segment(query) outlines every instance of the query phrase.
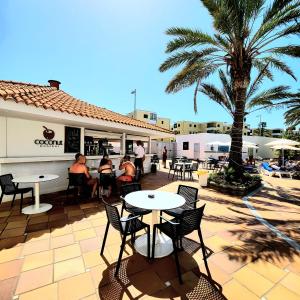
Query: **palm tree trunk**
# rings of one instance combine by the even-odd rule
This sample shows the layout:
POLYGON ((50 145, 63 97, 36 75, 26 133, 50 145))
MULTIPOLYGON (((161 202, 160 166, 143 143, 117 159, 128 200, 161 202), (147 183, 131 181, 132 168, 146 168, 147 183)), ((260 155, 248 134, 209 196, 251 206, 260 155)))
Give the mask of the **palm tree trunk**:
POLYGON ((235 107, 234 117, 232 129, 231 134, 231 147, 229 157, 229 167, 234 169, 236 174, 237 178, 242 178, 243 172, 242 146, 243 144, 243 136, 244 118, 245 112, 246 92, 250 81, 248 76, 244 76, 244 78, 240 78, 233 81, 233 87, 236 106, 235 107))

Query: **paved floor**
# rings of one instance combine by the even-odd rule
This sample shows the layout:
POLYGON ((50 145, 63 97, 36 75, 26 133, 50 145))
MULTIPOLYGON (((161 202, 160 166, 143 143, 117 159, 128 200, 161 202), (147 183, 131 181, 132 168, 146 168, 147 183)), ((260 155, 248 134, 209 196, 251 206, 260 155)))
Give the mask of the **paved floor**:
MULTIPOLYGON (((122 262, 120 279, 116 279, 112 276, 120 245, 120 235, 110 228, 104 257, 100 257, 99 253, 106 222, 106 218, 102 203, 86 202, 79 205, 67 203, 61 205, 65 198, 62 194, 44 195, 41 200, 53 203, 55 207, 47 213, 29 216, 19 214, 17 204, 11 209, 7 202, 0 206, 0 300, 15 299, 27 300, 42 299, 110 299, 223 299, 244 300, 248 299, 287 300, 300 299, 300 259, 299 252, 267 227, 259 222, 241 199, 221 194, 206 188, 199 191, 199 205, 206 203, 205 215, 202 225, 205 245, 211 252, 208 262, 213 281, 208 278, 199 247, 197 234, 191 234, 184 242, 184 251, 180 253, 180 263, 182 268, 184 284, 179 285, 174 262, 171 256, 149 263, 145 258, 134 252, 128 243, 122 262)), ((300 188, 299 181, 264 177, 268 185, 248 200, 252 206, 269 224, 299 244, 300 240, 300 188)), ((167 173, 163 169, 156 174, 146 175, 142 181, 143 189, 159 189, 176 192, 179 181, 172 181, 167 178, 167 173)), ((185 183, 198 187, 197 181, 185 183)))

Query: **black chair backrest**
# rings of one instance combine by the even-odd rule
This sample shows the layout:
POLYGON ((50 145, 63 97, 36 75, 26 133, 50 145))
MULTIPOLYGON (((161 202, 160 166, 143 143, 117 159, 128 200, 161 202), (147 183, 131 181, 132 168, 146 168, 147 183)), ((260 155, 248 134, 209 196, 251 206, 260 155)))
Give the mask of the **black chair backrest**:
POLYGON ((1 189, 3 194, 8 193, 14 192, 16 189, 16 187, 14 183, 12 182, 13 178, 12 174, 5 174, 0 176, 0 183, 1 189))
POLYGON ((193 187, 183 185, 179 185, 178 188, 177 194, 178 194, 184 197, 186 201, 185 205, 192 205, 195 209, 196 207, 196 202, 198 195, 198 189, 193 187))
POLYGON ((139 191, 141 190, 141 185, 138 183, 128 183, 130 184, 125 184, 121 186, 120 190, 121 192, 121 196, 125 197, 128 194, 132 192, 139 191))
POLYGON ((182 236, 183 236, 187 235, 195 230, 197 230, 200 228, 200 224, 202 219, 205 206, 204 204, 202 207, 193 209, 191 210, 185 210, 182 214, 180 218, 180 224, 177 228, 177 235, 182 236))
POLYGON ((81 186, 85 184, 85 174, 83 173, 69 173, 69 185, 72 186, 81 186))
POLYGON ((123 232, 122 226, 121 224, 119 212, 117 208, 117 207, 114 206, 107 203, 108 202, 103 201, 103 203, 104 203, 107 216, 108 222, 117 230, 121 232, 123 232))
POLYGON ((193 163, 192 165, 192 169, 193 171, 197 171, 199 167, 199 163, 193 163))

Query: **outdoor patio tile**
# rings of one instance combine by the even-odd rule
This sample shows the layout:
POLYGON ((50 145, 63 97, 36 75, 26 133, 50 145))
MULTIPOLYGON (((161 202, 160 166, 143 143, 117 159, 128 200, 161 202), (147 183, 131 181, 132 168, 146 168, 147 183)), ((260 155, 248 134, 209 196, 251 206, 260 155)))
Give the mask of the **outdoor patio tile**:
POLYGON ((107 225, 107 221, 106 217, 104 218, 92 219, 91 222, 94 227, 103 226, 105 227, 106 223, 107 225))
POLYGON ((24 258, 24 263, 22 269, 22 271, 32 270, 33 269, 51 264, 53 263, 53 251, 51 250, 47 251, 46 251, 29 255, 24 258))
POLYGON ((91 225, 92 227, 91 222, 87 221, 78 221, 80 222, 76 222, 72 224, 72 227, 73 231, 78 231, 86 229, 91 227, 91 225))
POLYGON ((205 240, 205 246, 207 247, 216 253, 225 250, 223 249, 232 246, 232 242, 229 242, 220 237, 216 235, 211 237, 210 237, 205 240))
POLYGON ((8 223, 11 222, 20 221, 24 221, 28 218, 27 217, 26 215, 15 215, 17 216, 12 216, 8 217, 7 221, 8 223))
POLYGON ((0 295, 0 299, 3 300, 9 300, 13 299, 14 292, 18 281, 18 277, 13 277, 8 279, 0 281, 0 291, 1 291, 0 295))
POLYGON ((49 218, 48 215, 39 215, 41 216, 31 217, 30 218, 28 222, 29 225, 37 224, 42 223, 47 223, 49 218))
POLYGON ((227 273, 230 274, 234 272, 235 272, 246 264, 246 262, 237 260, 235 259, 231 259, 224 251, 215 254, 210 257, 208 264, 210 261, 212 262, 223 270, 227 273))
POLYGON ((65 220, 63 221, 67 220, 67 215, 66 215, 63 213, 54 213, 56 214, 49 215, 49 222, 57 221, 60 220, 65 220))
POLYGON ((87 229, 79 231, 74 232, 75 239, 76 241, 80 241, 82 240, 91 238, 96 237, 96 233, 94 229, 92 228, 88 228, 90 229, 87 229))
POLYGON ((22 236, 10 238, 2 239, 0 241, 0 252, 3 249, 7 249, 16 246, 20 246, 24 242, 26 237, 23 234, 22 236))
POLYGON ((296 273, 300 274, 300 256, 295 256, 297 255, 293 256, 293 260, 286 268, 291 271, 295 273, 296 273))
POLYGON ((0 211, 0 215, 1 219, 3 217, 8 217, 10 215, 10 211, 0 211))
POLYGON ((6 227, 6 229, 22 228, 25 228, 27 224, 27 220, 23 220, 25 221, 19 221, 9 222, 6 227))
POLYGON ((154 271, 150 270, 145 270, 128 276, 130 282, 134 287, 140 291, 145 294, 151 294, 156 292, 164 288, 165 288, 165 286, 163 282, 154 271))
MULTIPOLYGON (((209 270, 211 274, 212 279, 222 285, 224 285, 224 284, 232 279, 232 273, 231 275, 227 273, 219 267, 213 263, 208 260, 208 264, 209 270)), ((199 268, 200 272, 204 273, 204 274, 208 275, 207 272, 204 262, 203 263, 203 260, 201 264, 199 264, 199 268)))
POLYGON ((280 281, 280 284, 292 291, 300 296, 300 276, 293 273, 290 273, 280 281))
POLYGON ((84 263, 82 258, 80 257, 76 257, 78 258, 75 258, 59 262, 54 264, 54 281, 57 281, 80 274, 85 272, 84 263))
MULTIPOLYGON (((100 252, 99 250, 95 250, 93 251, 87 252, 82 254, 82 255, 84 262, 86 268, 90 268, 97 265, 104 264, 105 262, 105 261, 101 255, 100 257, 100 252)), ((109 256, 107 252, 105 255, 106 259, 110 260, 111 259, 110 254, 109 256)))
POLYGON ((73 299, 71 300, 81 299, 90 295, 94 295, 95 291, 91 276, 89 272, 88 272, 63 280, 59 281, 58 286, 58 291, 59 299, 73 299))
POLYGON ((51 236, 54 237, 65 235, 72 233, 72 229, 71 225, 66 225, 60 228, 51 228, 51 236))
POLYGON ((39 223, 37 224, 27 225, 26 231, 29 233, 32 232, 34 232, 48 229, 48 223, 39 223))
POLYGON ((233 274, 233 278, 246 287, 252 292, 256 294, 256 295, 260 297, 273 287, 274 283, 269 280, 268 280, 248 267, 246 266, 245 266, 235 273, 233 274))
POLYGON ((246 288, 237 281, 234 279, 230 281, 223 286, 223 293, 226 298, 230 300, 241 299, 241 295, 243 300, 259 300, 260 298, 246 288))
POLYGON ((78 216, 83 216, 84 214, 84 212, 80 209, 78 210, 74 210, 68 211, 67 216, 68 214, 68 219, 69 217, 78 216))
POLYGON ((20 236, 24 235, 25 231, 25 227, 21 227, 23 228, 6 229, 5 228, 1 235, 1 239, 14 237, 20 236))
POLYGON ((106 226, 104 225, 100 226, 95 226, 94 229, 97 235, 98 236, 103 238, 105 233, 106 226))
POLYGON ((23 246, 19 246, 18 247, 14 247, 9 249, 4 249, 0 251, 0 263, 9 262, 7 261, 15 260, 19 258, 20 258, 23 246))
POLYGON ((97 294, 93 294, 93 295, 88 296, 81 299, 82 300, 99 300, 100 299, 98 295, 97 294))
POLYGON ((73 244, 74 242, 74 238, 73 234, 67 234, 62 236, 52 237, 50 240, 50 245, 51 249, 57 248, 73 244))
POLYGON ((40 240, 49 239, 50 237, 50 229, 43 229, 45 230, 41 230, 33 232, 28 233, 26 237, 26 242, 31 242, 40 240))
POLYGON ((44 240, 32 241, 25 243, 22 253, 23 256, 26 255, 35 253, 45 251, 50 249, 50 243, 48 239, 44 240))
POLYGON ((49 284, 52 283, 53 273, 53 267, 52 265, 48 265, 43 267, 21 273, 17 286, 16 291, 15 293, 18 294, 26 292, 49 284))
POLYGON ((54 249, 54 261, 57 262, 69 259, 76 257, 81 256, 81 252, 80 247, 78 244, 74 244, 72 245, 71 245, 63 247, 56 249, 54 249))
POLYGON ((47 300, 58 300, 58 285, 57 283, 53 283, 53 284, 48 285, 20 295, 19 298, 19 300, 42 300, 40 299, 47 300))
MULTIPOLYGON (((157 300, 158 298, 163 299, 167 299, 178 300, 183 298, 179 296, 178 297, 178 292, 172 287, 168 287, 164 289, 154 293, 151 295, 145 295, 138 299, 145 300, 157 300)), ((191 299, 193 299, 192 297, 191 299)))
POLYGON ((14 277, 19 276, 23 263, 23 259, 19 259, 15 260, 3 263, 0 264, 0 281, 3 280, 14 277))
POLYGON ((264 297, 265 299, 270 300, 300 300, 300 296, 296 294, 290 290, 280 284, 277 284, 274 288, 269 291, 264 297))
POLYGON ((111 282, 111 279, 108 274, 108 266, 105 264, 101 264, 90 268, 90 273, 92 277, 95 288, 96 289, 100 288, 99 287, 99 285, 103 286, 111 282))
POLYGON ((247 265, 249 268, 263 276, 267 279, 275 283, 277 282, 287 274, 285 271, 268 262, 261 260, 257 261, 256 261, 247 265))
POLYGON ((100 250, 102 243, 102 238, 98 237, 97 237, 89 239, 83 240, 82 240, 79 242, 82 253, 83 253, 95 250, 100 250))

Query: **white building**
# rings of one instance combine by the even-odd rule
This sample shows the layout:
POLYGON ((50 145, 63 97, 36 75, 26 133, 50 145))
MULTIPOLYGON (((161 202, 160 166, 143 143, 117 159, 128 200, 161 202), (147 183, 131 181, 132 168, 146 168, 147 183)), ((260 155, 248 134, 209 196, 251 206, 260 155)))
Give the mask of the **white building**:
MULTIPOLYGON (((222 156, 229 152, 229 146, 225 146, 221 144, 222 143, 230 143, 231 139, 230 135, 226 134, 220 134, 198 133, 200 134, 184 135, 177 135, 176 138, 176 156, 185 156, 189 158, 204 160, 210 157, 218 159, 219 156, 222 156), (220 145, 214 145, 208 144, 216 141, 220 142, 220 145)), ((249 149, 245 147, 243 149, 243 160, 251 154, 264 158, 273 158, 276 152, 269 147, 264 145, 272 141, 279 140, 275 138, 264 137, 258 136, 243 136, 243 140, 256 144, 258 147, 258 149, 249 149)))
POLYGON ((168 130, 107 110, 77 99, 59 89, 60 82, 51 79, 50 86, 8 81, 0 81, 0 175, 12 173, 14 177, 28 175, 57 174, 59 179, 52 182, 46 182, 41 185, 41 193, 45 193, 65 190, 67 186, 68 168, 74 159, 74 154, 78 152, 84 153, 87 157, 87 165, 91 167, 98 167, 100 160, 105 150, 109 153, 114 165, 118 166, 121 157, 126 153, 133 154, 137 139, 143 141, 146 149, 145 172, 150 172, 151 139, 174 137, 168 130))

